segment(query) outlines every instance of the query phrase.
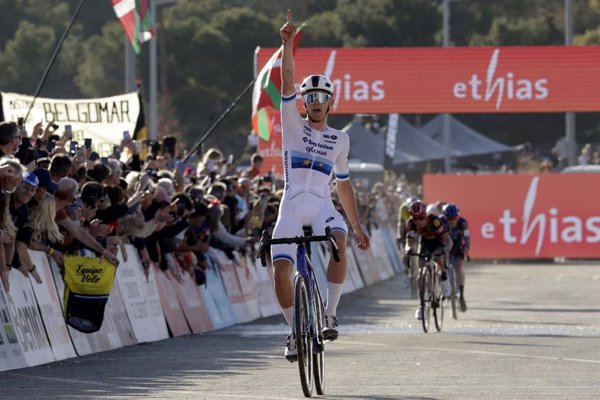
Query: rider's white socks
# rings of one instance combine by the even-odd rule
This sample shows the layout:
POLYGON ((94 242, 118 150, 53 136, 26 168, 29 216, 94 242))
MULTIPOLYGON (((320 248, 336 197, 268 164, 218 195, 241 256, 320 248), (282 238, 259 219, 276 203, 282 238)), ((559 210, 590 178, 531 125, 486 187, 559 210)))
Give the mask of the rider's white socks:
POLYGON ((287 321, 288 325, 290 328, 291 329, 293 321, 293 306, 285 309, 282 308, 282 312, 286 321, 287 321))
POLYGON ((325 314, 331 314, 336 315, 336 311, 342 292, 344 284, 333 283, 328 281, 327 297, 327 301, 326 305, 325 314))

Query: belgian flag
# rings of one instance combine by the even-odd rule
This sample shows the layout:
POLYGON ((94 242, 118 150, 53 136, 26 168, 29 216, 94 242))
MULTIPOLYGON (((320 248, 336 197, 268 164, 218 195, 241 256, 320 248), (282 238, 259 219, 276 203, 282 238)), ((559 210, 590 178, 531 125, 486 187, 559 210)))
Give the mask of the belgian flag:
POLYGON ((143 103, 140 93, 138 91, 139 108, 139 112, 134 131, 133 140, 139 140, 143 141, 147 139, 148 134, 145 120, 145 116, 144 112, 143 103))

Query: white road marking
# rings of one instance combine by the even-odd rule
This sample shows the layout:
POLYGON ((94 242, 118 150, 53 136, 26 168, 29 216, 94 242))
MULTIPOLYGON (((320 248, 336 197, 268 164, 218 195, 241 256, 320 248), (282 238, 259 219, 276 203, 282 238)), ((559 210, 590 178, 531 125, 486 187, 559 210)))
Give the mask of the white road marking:
POLYGON ((564 277, 564 273, 563 275, 562 273, 558 275, 555 280, 558 281, 560 280, 564 277))
MULTIPOLYGON (((236 394, 224 394, 209 392, 204 392, 205 395, 212 398, 215 397, 224 398, 247 399, 256 399, 279 400, 289 400, 289 396, 283 397, 270 397, 262 395, 254 396, 240 393, 236 394)), ((160 392, 166 394, 168 393, 171 394, 183 394, 198 395, 198 391, 180 390, 172 390, 170 391, 160 392)))
MULTIPOLYGON (((344 345, 346 344, 356 346, 356 345, 363 346, 385 347, 388 345, 380 343, 375 343, 364 341, 349 341, 344 339, 344 340, 337 341, 331 346, 337 347, 340 345, 344 345)), ((329 348, 327 345, 326 350, 329 348)))
MULTIPOLYGON (((103 383, 95 381, 89 381, 83 380, 62 378, 50 377, 38 376, 27 374, 7 373, 6 375, 20 378, 29 379, 34 379, 53 382, 58 382, 79 384, 90 385, 105 387, 112 387, 115 386, 107 383, 103 383)), ((144 389, 139 387, 131 387, 131 389, 144 389)))
POLYGON ((537 359, 553 361, 564 361, 579 362, 596 364, 600 364, 600 360, 581 359, 573 358, 569 358, 546 356, 539 356, 522 354, 508 353, 496 352, 484 351, 472 350, 450 349, 446 348, 424 347, 412 347, 418 349, 436 351, 456 352, 459 353, 476 354, 491 355, 495 356, 510 357, 537 359))

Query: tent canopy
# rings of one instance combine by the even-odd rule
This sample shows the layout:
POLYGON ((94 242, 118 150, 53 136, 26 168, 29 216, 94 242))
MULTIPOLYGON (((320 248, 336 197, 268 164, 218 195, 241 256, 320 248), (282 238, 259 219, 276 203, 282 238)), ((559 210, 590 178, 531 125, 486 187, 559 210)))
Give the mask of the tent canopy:
POLYGON ((348 133, 350 141, 349 159, 357 159, 362 162, 382 164, 384 163, 385 134, 374 134, 364 127, 362 123, 358 121, 354 121, 346 126, 342 130, 348 133))
POLYGON ((409 163, 440 159, 444 157, 445 152, 443 146, 422 133, 405 119, 399 115, 396 136, 396 144, 395 153, 393 161, 393 166, 409 163))
MULTIPOLYGON (((450 147, 454 156, 461 157, 504 152, 513 151, 513 148, 488 138, 462 123, 454 117, 450 116, 450 147)), ((421 132, 441 145, 443 144, 443 115, 441 114, 435 117, 426 124, 420 130, 421 132)))

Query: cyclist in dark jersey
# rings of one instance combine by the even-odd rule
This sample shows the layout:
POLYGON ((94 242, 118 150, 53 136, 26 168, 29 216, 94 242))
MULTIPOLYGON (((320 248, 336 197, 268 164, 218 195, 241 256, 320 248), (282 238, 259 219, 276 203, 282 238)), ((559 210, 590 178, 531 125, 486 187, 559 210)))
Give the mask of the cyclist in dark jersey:
MULTIPOLYGON (((418 234, 420 238, 420 255, 430 255, 440 266, 442 270, 441 282, 442 292, 445 297, 449 297, 451 293, 451 288, 446 273, 446 268, 452 246, 452 240, 448 232, 446 225, 434 214, 426 212, 426 206, 421 200, 416 200, 409 205, 409 210, 411 217, 407 223, 407 248, 414 249, 418 243, 416 241, 418 234)), ((418 320, 422 318, 422 310, 420 305, 415 316, 418 320)))
POLYGON ((454 259, 457 273, 460 296, 459 298, 461 311, 466 313, 467 307, 464 297, 464 293, 465 277, 463 265, 465 258, 467 258, 470 247, 470 236, 467 220, 459 215, 459 209, 455 204, 449 203, 444 208, 444 213, 448 222, 450 230, 449 232, 452 239, 453 245, 451 250, 451 254, 454 259))

